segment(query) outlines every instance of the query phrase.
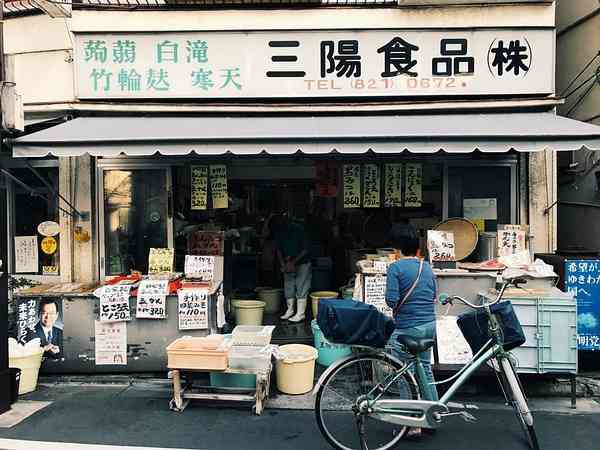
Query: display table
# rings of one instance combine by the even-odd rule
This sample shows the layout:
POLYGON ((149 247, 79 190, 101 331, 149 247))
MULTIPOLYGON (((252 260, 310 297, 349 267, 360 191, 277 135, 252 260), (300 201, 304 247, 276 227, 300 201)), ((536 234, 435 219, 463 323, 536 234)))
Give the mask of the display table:
POLYGON ((191 381, 182 381, 186 373, 199 372, 211 372, 208 370, 173 369, 168 373, 173 382, 173 397, 169 404, 171 411, 181 412, 185 409, 191 399, 244 402, 249 401, 254 402, 253 409, 256 415, 260 415, 264 409, 269 395, 270 385, 270 377, 272 369, 272 364, 266 369, 228 369, 224 371, 220 371, 217 373, 230 374, 235 374, 256 375, 256 386, 253 393, 246 393, 242 391, 248 391, 241 388, 231 388, 207 386, 199 387, 191 387, 191 381))

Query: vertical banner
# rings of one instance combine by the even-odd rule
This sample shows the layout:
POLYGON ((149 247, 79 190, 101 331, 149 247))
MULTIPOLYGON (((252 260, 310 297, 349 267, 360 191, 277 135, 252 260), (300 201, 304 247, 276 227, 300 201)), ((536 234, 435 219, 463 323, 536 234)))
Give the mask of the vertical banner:
POLYGON ((316 194, 318 197, 331 198, 336 198, 338 191, 338 165, 330 162, 317 162, 316 167, 316 194))
POLYGON ((178 316, 179 330, 208 329, 208 289, 197 288, 195 289, 180 289, 178 292, 178 316))
POLYGON ((191 210, 207 210, 208 184, 208 166, 191 166, 191 210))
POLYGON ((364 171, 363 176, 363 207, 368 208, 380 208, 380 199, 381 195, 380 188, 380 174, 378 165, 374 164, 366 164, 362 167, 364 171))
POLYGON ((15 273, 38 273, 38 241, 37 236, 15 236, 14 241, 15 267, 15 273))
POLYGON ((343 204, 344 208, 359 208, 361 205, 361 168, 359 164, 343 165, 343 204))
POLYGON ((228 199, 227 176, 227 169, 225 165, 210 165, 210 181, 212 197, 212 205, 214 209, 223 209, 228 208, 228 199))
POLYGON ((401 189, 402 181, 402 164, 386 164, 384 178, 385 182, 384 193, 384 207, 402 207, 402 193, 401 189))
POLYGON ((149 255, 149 267, 148 274, 156 274, 168 272, 173 272, 174 258, 174 248, 150 248, 149 255))
POLYGON ((95 365, 127 365, 127 331, 126 322, 104 323, 95 320, 95 365))
POLYGON ((405 199, 405 207, 422 207, 422 164, 416 163, 412 163, 406 165, 405 199))

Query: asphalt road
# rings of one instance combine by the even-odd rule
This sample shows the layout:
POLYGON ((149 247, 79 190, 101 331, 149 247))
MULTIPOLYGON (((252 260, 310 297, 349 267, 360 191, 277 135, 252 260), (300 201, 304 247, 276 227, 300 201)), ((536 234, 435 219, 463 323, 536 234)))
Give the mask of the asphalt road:
MULTIPOLYGON (((261 417, 251 414, 249 409, 193 403, 182 413, 170 412, 165 394, 146 389, 115 387, 58 387, 39 391, 28 398, 40 400, 54 400, 51 404, 10 429, 0 429, 0 438, 95 444, 217 450, 250 449, 263 450, 268 449, 329 449, 319 433, 312 410, 283 410, 267 409, 261 417)), ((416 442, 402 442, 397 448, 471 450, 514 450, 527 448, 520 428, 511 410, 505 409, 483 410, 475 411, 478 422, 470 425, 457 418, 450 418, 434 436, 427 436, 416 442)), ((535 425, 542 450, 597 450, 600 446, 600 405, 585 413, 570 413, 536 412, 535 425)))

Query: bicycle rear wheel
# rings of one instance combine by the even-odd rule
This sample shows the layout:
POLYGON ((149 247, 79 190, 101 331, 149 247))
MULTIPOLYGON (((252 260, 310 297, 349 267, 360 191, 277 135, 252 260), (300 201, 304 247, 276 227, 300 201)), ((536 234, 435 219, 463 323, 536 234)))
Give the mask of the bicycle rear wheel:
POLYGON ((534 427, 533 416, 528 406, 526 398, 520 381, 512 362, 508 356, 500 359, 501 372, 500 377, 507 400, 511 405, 524 432, 529 446, 533 450, 539 450, 539 446, 536 433, 534 427))
MULTIPOLYGON (((407 431, 408 427, 394 424, 371 417, 368 413, 358 414, 358 402, 380 383, 386 385, 392 380, 395 373, 402 369, 401 365, 390 359, 384 354, 370 354, 368 355, 358 355, 340 364, 324 381, 317 393, 315 408, 316 420, 322 434, 333 447, 339 450, 358 450, 366 448, 370 450, 385 450, 393 448, 407 431)), ((419 390, 411 374, 404 373, 381 395, 380 399, 419 399, 419 390)))

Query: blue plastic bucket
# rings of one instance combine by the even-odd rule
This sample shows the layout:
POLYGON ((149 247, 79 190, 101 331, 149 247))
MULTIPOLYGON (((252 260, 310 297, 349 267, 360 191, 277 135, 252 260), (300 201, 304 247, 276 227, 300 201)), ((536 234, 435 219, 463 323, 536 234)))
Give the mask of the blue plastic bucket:
POLYGON ((256 375, 250 374, 221 373, 218 372, 210 372, 210 380, 211 386, 216 387, 244 388, 253 389, 256 387, 256 375))
POLYGON ((316 321, 317 320, 311 320, 311 327, 314 339, 314 347, 317 349, 318 353, 317 363, 326 367, 340 359, 351 355, 352 351, 350 346, 342 344, 332 344, 324 337, 316 321))

